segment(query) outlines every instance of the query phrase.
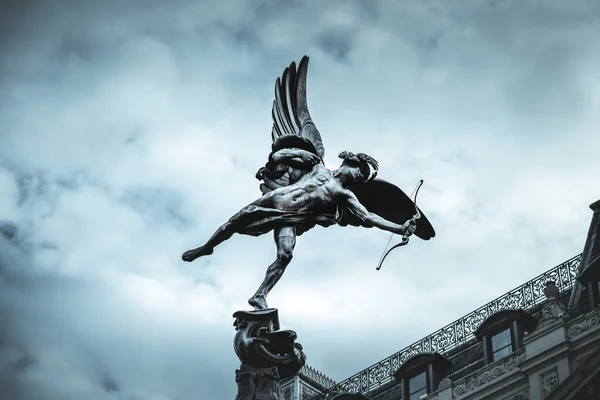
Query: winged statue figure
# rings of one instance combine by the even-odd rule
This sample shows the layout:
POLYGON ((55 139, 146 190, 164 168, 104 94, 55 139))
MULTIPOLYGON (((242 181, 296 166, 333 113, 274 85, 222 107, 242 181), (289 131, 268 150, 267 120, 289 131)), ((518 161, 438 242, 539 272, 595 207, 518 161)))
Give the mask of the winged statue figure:
POLYGON ((216 246, 232 237, 234 233, 257 236, 273 231, 277 252, 275 261, 267 268, 266 276, 254 296, 247 301, 256 311, 268 308, 266 300, 267 295, 279 280, 292 259, 296 238, 317 225, 327 227, 336 224, 342 226, 374 227, 405 236, 405 241, 413 234, 426 241, 435 236, 434 228, 416 205, 400 188, 376 177, 379 167, 377 161, 367 154, 344 151, 338 155, 343 161, 337 170, 326 169, 324 162, 324 145, 320 134, 309 114, 306 95, 307 70, 309 58, 304 56, 297 67, 294 61, 275 82, 275 98, 272 109, 272 150, 265 165, 256 172, 262 196, 242 209, 216 230, 212 237, 202 246, 185 252, 181 259, 190 262, 200 257, 212 254, 216 246))

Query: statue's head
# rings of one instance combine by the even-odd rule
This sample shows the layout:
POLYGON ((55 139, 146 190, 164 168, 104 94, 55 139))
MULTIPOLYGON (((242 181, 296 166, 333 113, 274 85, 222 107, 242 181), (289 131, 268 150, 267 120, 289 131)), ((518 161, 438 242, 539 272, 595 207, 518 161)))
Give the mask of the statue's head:
POLYGON ((376 177, 378 170, 378 164, 376 160, 366 154, 362 153, 355 154, 350 152, 345 151, 339 154, 339 158, 344 160, 339 170, 339 172, 348 177, 351 182, 364 182, 372 180, 376 177))

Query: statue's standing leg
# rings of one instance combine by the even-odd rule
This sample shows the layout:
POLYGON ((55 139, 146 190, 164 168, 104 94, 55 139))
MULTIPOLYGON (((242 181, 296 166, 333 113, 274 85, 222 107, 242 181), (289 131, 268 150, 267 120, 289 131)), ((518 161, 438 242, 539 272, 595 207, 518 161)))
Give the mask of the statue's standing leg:
POLYGON ((277 255, 276 259, 268 268, 264 279, 254 296, 248 301, 250 305, 259 310, 267 308, 266 296, 282 276, 287 266, 290 262, 293 256, 293 252, 296 241, 295 227, 282 227, 274 229, 274 237, 277 248, 277 255))

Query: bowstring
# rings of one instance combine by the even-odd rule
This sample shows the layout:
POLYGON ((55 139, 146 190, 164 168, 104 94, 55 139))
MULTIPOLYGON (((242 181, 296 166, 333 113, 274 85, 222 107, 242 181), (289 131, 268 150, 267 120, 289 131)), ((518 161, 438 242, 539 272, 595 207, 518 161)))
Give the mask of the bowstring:
MULTIPOLYGON (((390 244, 393 237, 394 233, 391 233, 388 241, 381 255, 379 260, 379 264, 381 264, 382 261, 390 244)), ((416 191, 421 183, 421 179, 411 194, 410 198, 412 199, 416 191)))

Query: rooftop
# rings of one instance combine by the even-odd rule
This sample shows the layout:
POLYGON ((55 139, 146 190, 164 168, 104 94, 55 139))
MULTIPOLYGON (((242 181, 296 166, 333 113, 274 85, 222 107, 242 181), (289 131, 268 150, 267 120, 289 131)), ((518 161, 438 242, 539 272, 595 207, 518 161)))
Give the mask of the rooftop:
POLYGON ((322 400, 332 398, 335 394, 347 392, 360 393, 377 396, 377 400, 385 400, 389 398, 399 398, 400 394, 389 391, 393 386, 400 388, 393 375, 406 360, 417 354, 438 352, 455 363, 448 375, 452 380, 459 379, 483 366, 482 346, 473 333, 486 318, 499 311, 509 309, 524 309, 535 315, 545 300, 544 289, 547 281, 553 281, 560 290, 561 299, 566 302, 575 283, 582 255, 579 254, 499 297, 394 354, 363 370, 314 397, 310 400, 322 400))

